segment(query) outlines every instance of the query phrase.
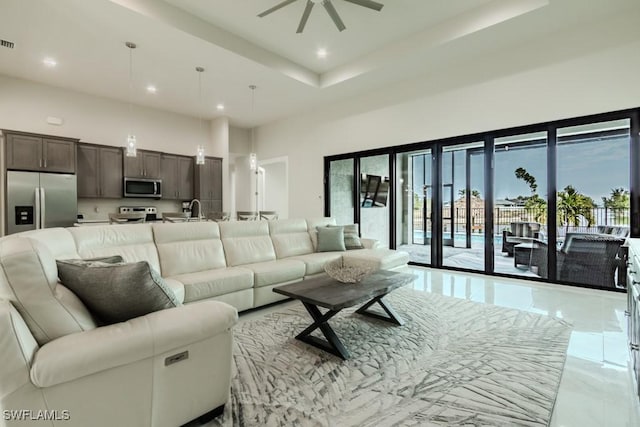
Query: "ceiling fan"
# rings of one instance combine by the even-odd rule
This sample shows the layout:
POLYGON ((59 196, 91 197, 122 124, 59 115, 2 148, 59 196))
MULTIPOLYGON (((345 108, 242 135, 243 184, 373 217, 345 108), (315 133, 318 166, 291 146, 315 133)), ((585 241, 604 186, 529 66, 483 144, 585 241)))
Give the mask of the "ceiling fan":
MULTIPOLYGON (((333 5, 331 0, 307 0, 305 8, 298 27, 296 33, 302 33, 305 27, 310 14, 315 4, 320 3, 325 9, 340 32, 347 28, 346 27, 343 22, 338 13, 333 5)), ((370 0, 342 0, 347 2, 378 11, 382 9, 384 5, 380 3, 370 0)), ((298 0, 285 0, 269 9, 257 15, 259 17, 264 17, 284 7, 297 1, 298 0)))

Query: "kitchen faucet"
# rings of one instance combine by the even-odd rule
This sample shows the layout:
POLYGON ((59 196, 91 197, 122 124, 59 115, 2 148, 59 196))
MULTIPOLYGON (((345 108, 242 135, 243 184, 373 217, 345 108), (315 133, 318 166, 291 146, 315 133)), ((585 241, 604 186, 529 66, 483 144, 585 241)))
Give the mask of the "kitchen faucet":
POLYGON ((193 211, 193 206, 197 201, 198 207, 198 220, 199 222, 202 218, 201 206, 201 202, 197 199, 194 199, 190 202, 189 209, 192 213, 193 211))

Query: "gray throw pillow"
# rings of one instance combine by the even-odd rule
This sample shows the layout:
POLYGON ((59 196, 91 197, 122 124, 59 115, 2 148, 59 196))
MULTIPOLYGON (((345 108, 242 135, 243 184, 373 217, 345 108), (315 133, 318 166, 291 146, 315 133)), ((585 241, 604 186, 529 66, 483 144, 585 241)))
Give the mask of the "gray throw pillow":
MULTIPOLYGON (((360 239, 358 229, 358 224, 352 224, 348 225, 338 226, 343 227, 344 231, 344 242, 346 250, 363 249, 364 247, 360 239)), ((335 227, 337 226, 330 225, 327 227, 335 227)))
POLYGON ((345 251, 346 249, 344 242, 344 228, 341 226, 334 226, 332 227, 316 227, 318 235, 317 236, 317 252, 341 251, 345 251))
POLYGON ((58 260, 57 264, 59 277, 64 286, 74 292, 93 314, 105 323, 109 324, 121 322, 156 311, 180 305, 173 292, 165 283, 158 273, 145 261, 133 263, 123 263, 121 257, 100 258, 102 259, 81 260, 77 259, 69 260, 58 260))

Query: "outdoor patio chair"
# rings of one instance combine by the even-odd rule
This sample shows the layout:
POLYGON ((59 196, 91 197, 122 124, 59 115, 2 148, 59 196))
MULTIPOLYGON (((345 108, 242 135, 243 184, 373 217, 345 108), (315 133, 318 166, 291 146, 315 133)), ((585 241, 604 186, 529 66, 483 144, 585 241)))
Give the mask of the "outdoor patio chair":
POLYGON ((541 224, 537 222, 512 222, 509 229, 503 230, 502 247, 502 252, 510 256, 514 256, 514 246, 521 243, 526 243, 539 238, 541 228, 541 224))
POLYGON ((569 232, 562 248, 557 254, 558 276, 559 280, 576 283, 594 285, 602 287, 616 288, 615 277, 616 270, 627 268, 618 255, 625 238, 597 234, 587 235, 583 234, 570 236, 569 232))
MULTIPOLYGON (((625 286, 626 272, 626 265, 623 244, 625 239, 613 236, 595 234, 575 233, 567 233, 567 237, 561 249, 556 250, 557 270, 557 276, 558 280, 574 283, 592 285, 603 287, 617 288, 625 286), (616 275, 618 279, 616 284, 616 275)), ((534 240, 535 245, 531 257, 531 266, 536 267, 538 276, 548 278, 548 244, 540 240, 534 240)))

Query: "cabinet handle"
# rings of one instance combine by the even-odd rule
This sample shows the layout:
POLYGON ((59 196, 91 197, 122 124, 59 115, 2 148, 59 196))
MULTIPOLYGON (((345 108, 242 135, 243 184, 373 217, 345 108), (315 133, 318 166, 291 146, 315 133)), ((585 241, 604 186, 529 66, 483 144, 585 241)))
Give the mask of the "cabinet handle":
POLYGON ((44 162, 44 166, 46 169, 47 165, 47 160, 45 157, 44 162))
POLYGON ((631 351, 636 351, 640 350, 640 346, 639 345, 634 343, 630 343, 629 346, 631 351))
POLYGON ((40 158, 39 161, 39 167, 42 167, 42 158, 40 158))
POLYGON ((629 310, 625 310, 624 313, 625 317, 630 317, 631 314, 629 310))

